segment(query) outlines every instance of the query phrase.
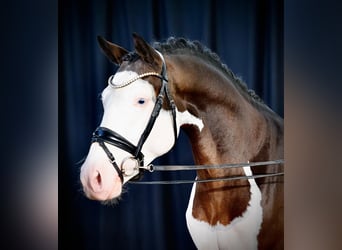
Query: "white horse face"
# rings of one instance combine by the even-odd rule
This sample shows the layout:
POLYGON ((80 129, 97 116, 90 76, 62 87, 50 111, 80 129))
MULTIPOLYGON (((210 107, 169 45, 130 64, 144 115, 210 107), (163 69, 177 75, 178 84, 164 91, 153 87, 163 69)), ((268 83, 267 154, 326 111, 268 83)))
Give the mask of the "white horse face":
MULTIPOLYGON (((156 99, 156 94, 152 85, 144 79, 139 79, 122 88, 114 88, 108 85, 102 93, 102 99, 104 110, 103 117, 100 126, 108 128, 119 134, 136 146, 150 118, 156 99)), ((102 200, 110 200, 120 195, 122 191, 122 183, 115 169, 102 148, 96 142, 91 145, 87 158, 81 168, 81 180, 86 196, 91 199, 102 200)), ((144 156, 145 165, 149 163, 157 157, 169 151, 172 147, 174 143, 174 134, 172 117, 170 112, 162 109, 149 135, 142 148, 142 152, 144 156)), ((115 158, 119 167, 127 157, 133 156, 127 152, 109 144, 105 143, 108 148, 115 158)), ((132 71, 121 71, 116 74, 112 80, 113 84, 121 84, 139 75, 132 71)), ((137 170, 135 174, 129 177, 124 177, 124 183, 138 173, 137 170)))
MULTIPOLYGON (((114 87, 110 85, 103 91, 102 96, 104 111, 103 119, 100 126, 105 127, 119 134, 136 146, 149 120, 156 101, 156 95, 155 90, 162 86, 153 84, 162 84, 156 80, 149 82, 141 78, 136 78, 138 74, 156 72, 160 72, 166 64, 162 54, 157 51, 148 44, 138 34, 133 34, 135 53, 130 53, 125 49, 98 36, 98 41, 102 50, 111 62, 120 66, 120 68, 118 72, 111 81, 114 87), (121 88, 115 87, 115 85, 121 85, 133 79, 138 79, 121 88)), ((81 168, 81 172, 80 177, 86 196, 91 199, 102 200, 110 200, 121 195, 123 184, 135 175, 134 173, 128 177, 126 176, 122 182, 118 172, 110 161, 108 155, 98 143, 94 141, 91 145, 87 158, 81 168)), ((147 165, 155 158, 169 151, 174 144, 175 137, 178 135, 179 129, 185 122, 199 126, 200 130, 203 126, 202 121, 197 118, 192 116, 188 111, 178 112, 176 107, 177 119, 175 133, 171 112, 161 108, 159 115, 156 119, 151 131, 141 150, 144 155, 144 164, 147 165)), ((130 153, 104 142, 108 149, 114 157, 119 168, 125 161, 125 168, 134 169, 129 164, 134 165, 135 161, 126 161, 127 157, 131 157, 130 153)))
MULTIPOLYGON (((116 89, 109 86, 103 91, 102 96, 104 111, 104 115, 100 126, 109 128, 118 133, 124 137, 135 145, 137 144, 149 120, 155 104, 156 94, 151 84, 145 80, 140 79, 125 87, 116 89)), ((142 151, 145 156, 145 163, 147 164, 157 157, 169 151, 174 143, 174 134, 172 117, 170 112, 162 109, 152 129, 151 133, 143 146, 142 151)), ((124 81, 138 76, 136 72, 128 71, 117 73, 112 81, 119 84, 124 81)), ((120 150, 116 147, 114 150, 119 154, 120 150)), ((128 152, 123 152, 125 158, 128 156, 128 152)))

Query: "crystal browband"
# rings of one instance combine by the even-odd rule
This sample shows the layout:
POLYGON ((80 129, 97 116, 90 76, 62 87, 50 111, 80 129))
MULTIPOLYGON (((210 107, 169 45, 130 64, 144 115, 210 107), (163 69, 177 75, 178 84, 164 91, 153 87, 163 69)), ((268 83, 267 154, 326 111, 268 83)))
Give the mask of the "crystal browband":
POLYGON ((122 88, 129 85, 130 84, 139 79, 143 78, 147 76, 155 76, 161 79, 163 79, 163 76, 155 72, 147 72, 142 74, 141 74, 131 79, 126 81, 123 83, 117 85, 112 82, 114 75, 111 75, 108 80, 108 84, 112 87, 116 89, 118 88, 122 88))

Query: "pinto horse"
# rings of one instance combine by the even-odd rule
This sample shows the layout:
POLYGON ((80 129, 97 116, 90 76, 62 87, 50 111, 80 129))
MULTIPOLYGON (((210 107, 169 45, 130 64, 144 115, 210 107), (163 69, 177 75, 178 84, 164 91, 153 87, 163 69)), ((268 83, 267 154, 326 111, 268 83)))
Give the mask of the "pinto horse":
MULTIPOLYGON (((283 158, 283 119, 274 112, 251 90, 222 63, 217 55, 198 42, 184 39, 171 37, 164 43, 156 42, 152 45, 147 44, 138 34, 133 34, 135 51, 131 52, 98 36, 99 44, 105 55, 115 64, 120 66, 115 75, 109 78, 108 85, 101 94, 104 112, 100 126, 95 130, 88 155, 81 168, 80 177, 85 195, 91 199, 106 201, 120 196, 124 184, 139 175, 143 168, 157 157, 166 153, 173 147, 181 127, 189 137, 195 163, 201 165, 266 161, 283 158)), ((198 249, 283 249, 284 240, 283 231, 283 176, 269 176, 262 178, 241 178, 225 181, 221 179, 233 176, 252 176, 258 174, 266 174, 283 171, 283 164, 274 164, 261 166, 246 166, 238 168, 218 168, 198 169, 196 180, 208 180, 218 178, 218 181, 194 183, 186 213, 187 225, 193 240, 198 249)))

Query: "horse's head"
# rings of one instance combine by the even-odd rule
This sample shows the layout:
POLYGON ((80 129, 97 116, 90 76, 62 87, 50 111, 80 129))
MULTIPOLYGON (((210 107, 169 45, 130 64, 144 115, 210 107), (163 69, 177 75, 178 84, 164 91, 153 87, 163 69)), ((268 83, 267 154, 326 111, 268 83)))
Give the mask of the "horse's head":
POLYGON ((119 196, 122 191, 123 184, 139 174, 139 166, 147 165, 154 159, 170 150, 174 144, 179 127, 176 127, 174 119, 175 109, 172 99, 169 93, 164 59, 162 55, 149 45, 138 35, 133 35, 135 51, 130 53, 121 47, 111 43, 100 37, 98 39, 99 45, 107 57, 114 63, 120 66, 115 75, 109 78, 108 85, 102 92, 102 99, 104 110, 103 118, 99 127, 94 133, 92 143, 87 157, 81 168, 81 180, 85 194, 89 199, 104 200, 109 200, 119 196))

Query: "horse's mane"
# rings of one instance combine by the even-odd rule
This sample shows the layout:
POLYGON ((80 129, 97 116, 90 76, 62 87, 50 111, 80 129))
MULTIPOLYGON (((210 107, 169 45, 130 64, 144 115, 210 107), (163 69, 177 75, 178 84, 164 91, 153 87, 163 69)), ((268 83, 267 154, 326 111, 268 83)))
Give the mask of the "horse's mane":
POLYGON ((264 104, 263 100, 251 89, 248 89, 247 84, 240 78, 235 75, 226 65, 222 63, 218 55, 198 41, 191 41, 184 38, 180 38, 170 37, 164 42, 154 42, 153 47, 162 53, 169 54, 186 53, 200 56, 210 62, 215 66, 221 69, 232 81, 235 84, 242 90, 250 96, 254 101, 264 104))

